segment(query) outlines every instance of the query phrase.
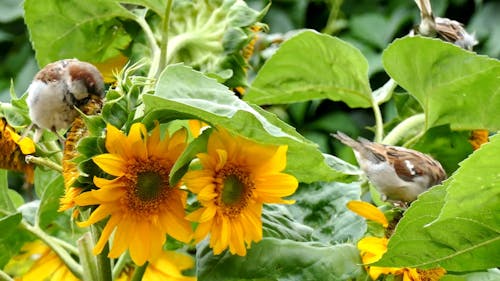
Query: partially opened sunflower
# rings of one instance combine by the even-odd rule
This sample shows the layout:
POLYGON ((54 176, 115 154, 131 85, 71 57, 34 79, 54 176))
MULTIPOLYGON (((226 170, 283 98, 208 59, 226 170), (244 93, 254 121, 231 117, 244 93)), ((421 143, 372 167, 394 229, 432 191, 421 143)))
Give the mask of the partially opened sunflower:
POLYGON ((246 248, 251 246, 251 242, 256 242, 262 240, 262 223, 261 219, 262 207, 264 203, 273 203, 292 204, 294 200, 285 200, 281 198, 294 193, 298 185, 296 178, 282 172, 286 166, 286 158, 287 146, 262 145, 241 137, 231 135, 223 129, 218 129, 211 134, 208 141, 206 153, 201 153, 197 156, 203 168, 199 170, 194 170, 187 173, 184 178, 185 183, 189 190, 196 194, 202 207, 186 217, 192 221, 199 223, 195 232, 195 241, 200 241, 210 233, 210 245, 216 255, 228 248, 231 253, 242 256, 246 255, 246 248))
POLYGON ((115 178, 110 180, 105 178, 95 177, 94 182, 98 189, 83 193, 75 198, 75 203, 80 206, 98 205, 87 220, 78 224, 83 227, 90 225, 109 217, 100 237, 94 249, 94 254, 99 254, 114 231, 114 237, 109 257, 116 258, 128 249, 132 259, 138 266, 158 256, 161 252, 167 234, 180 241, 188 243, 192 238, 192 230, 190 224, 185 218, 186 193, 177 186, 169 186, 169 174, 173 165, 186 146, 186 130, 180 129, 169 138, 168 134, 161 141, 159 125, 155 126, 150 136, 142 123, 134 123, 127 136, 112 125, 108 125, 105 145, 108 153, 95 156, 93 160, 102 170, 115 178))

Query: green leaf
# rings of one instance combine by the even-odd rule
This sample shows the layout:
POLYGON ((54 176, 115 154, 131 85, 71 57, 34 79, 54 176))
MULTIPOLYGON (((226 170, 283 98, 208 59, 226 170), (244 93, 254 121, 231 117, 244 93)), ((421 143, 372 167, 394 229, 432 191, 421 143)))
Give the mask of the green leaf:
POLYGON ((221 126, 231 131, 264 144, 283 145, 288 145, 287 162, 286 172, 292 174, 297 177, 299 181, 308 182, 321 180, 329 181, 345 177, 342 171, 336 171, 328 167, 323 156, 317 148, 317 146, 300 135, 291 127, 272 114, 258 107, 250 105, 239 99, 223 85, 186 66, 180 65, 169 65, 159 78, 156 89, 156 95, 144 95, 143 98, 146 110, 146 115, 143 121, 147 124, 153 124, 154 119, 163 122, 179 119, 197 119, 205 121, 213 126, 221 126))
POLYGON ((310 242, 300 242, 270 238, 266 238, 251 247, 244 257, 229 254, 229 251, 215 257, 206 240, 197 245, 197 254, 198 278, 205 281, 216 280, 331 280, 348 280, 361 275, 363 271, 358 250, 352 244, 342 244, 331 246, 310 242))
POLYGON ((1 169, 0 170, 0 209, 3 210, 11 212, 17 211, 16 210, 15 206, 10 197, 8 193, 9 191, 8 184, 8 180, 7 176, 8 176, 7 170, 1 169))
POLYGON ((60 198, 64 195, 64 181, 62 175, 59 175, 52 180, 47 186, 42 194, 40 204, 37 213, 37 218, 36 222, 42 229, 52 222, 61 213, 58 213, 59 203, 60 198))
POLYGON ((54 0, 27 0, 24 5, 25 11, 25 20, 30 33, 30 39, 35 50, 38 63, 43 66, 53 61, 65 58, 73 58, 93 62, 101 62, 117 56, 127 47, 131 40, 118 18, 128 19, 132 18, 132 14, 125 9, 118 1, 111 1, 89 0, 84 2, 75 0, 62 1, 54 0))
POLYGON ((319 238, 321 242, 335 244, 350 241, 356 241, 360 239, 366 231, 367 227, 364 219, 347 209, 346 204, 352 200, 360 200, 361 192, 360 182, 354 182, 347 184, 332 182, 328 183, 322 182, 318 182, 306 185, 301 185, 298 190, 291 199, 296 199, 296 203, 292 205, 288 206, 294 216, 300 222, 313 228, 314 230, 314 236, 319 238))
POLYGON ((0 218, 0 229, 2 229, 2 240, 8 237, 13 233, 14 233, 20 223, 22 219, 22 217, 21 213, 16 213, 11 215, 0 218))
POLYGON ((313 230, 312 228, 301 223, 295 220, 289 210, 283 205, 269 204, 264 206, 262 214, 263 234, 264 237, 270 237, 282 239, 285 239, 303 242, 308 242, 312 240, 313 230))
POLYGON ((126 3, 138 5, 145 7, 155 12, 158 16, 163 17, 165 14, 166 5, 166 1, 162 0, 121 0, 120 3, 126 3))
POLYGON ((10 259, 17 253, 24 243, 28 238, 24 231, 19 231, 18 226, 22 219, 21 213, 17 213, 4 217, 0 219, 0 229, 2 229, 2 233, 0 236, 0 268, 4 268, 10 259))
POLYGON ((500 106, 500 61, 479 55, 462 49, 452 44, 436 39, 417 37, 409 37, 396 40, 383 52, 383 60, 384 66, 390 76, 400 85, 416 98, 422 106, 426 115, 426 124, 427 128, 449 123, 452 129, 487 129, 495 131, 500 129, 500 116, 497 111, 500 106))
POLYGON ((276 53, 266 62, 257 75, 244 99, 257 104, 277 104, 290 103, 315 99, 323 99, 327 98, 336 101, 343 101, 352 108, 361 107, 371 107, 372 99, 368 78, 368 63, 359 50, 342 40, 324 34, 320 34, 309 30, 299 33, 283 43, 276 53))
POLYGON ((178 159, 173 166, 170 173, 170 177, 169 181, 171 186, 175 186, 175 185, 183 176, 187 172, 189 165, 193 158, 195 158, 197 153, 205 152, 209 136, 210 136, 212 129, 208 129, 203 131, 203 133, 191 142, 178 159))
POLYGON ((413 267, 429 268, 440 266, 449 271, 464 272, 498 267, 500 259, 500 193, 500 179, 498 171, 500 170, 500 134, 491 138, 491 142, 484 145, 467 159, 461 163, 459 168, 452 177, 441 186, 435 187, 420 196, 418 200, 413 203, 397 226, 395 234, 391 237, 388 247, 388 251, 377 264, 382 266, 413 267))

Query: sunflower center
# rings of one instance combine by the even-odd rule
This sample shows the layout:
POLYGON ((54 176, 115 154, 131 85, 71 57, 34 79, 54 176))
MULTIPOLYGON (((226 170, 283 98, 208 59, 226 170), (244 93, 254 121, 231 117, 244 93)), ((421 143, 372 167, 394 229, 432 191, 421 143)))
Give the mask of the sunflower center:
POLYGON ((230 205, 239 202, 243 194, 245 187, 244 185, 236 175, 228 175, 224 180, 223 188, 222 193, 222 197, 221 199, 224 204, 230 205))
POLYGON ((144 201, 149 201, 154 199, 158 197, 161 192, 163 184, 163 177, 157 173, 152 171, 147 171, 138 174, 137 177, 136 193, 139 198, 144 201))
POLYGON ((235 217, 239 215, 241 211, 245 209, 253 195, 254 184, 249 175, 244 170, 239 167, 231 166, 233 167, 226 167, 219 172, 218 178, 221 179, 219 193, 218 204, 222 209, 225 215, 231 217, 235 217))
POLYGON ((165 201, 168 201, 172 189, 168 183, 171 164, 165 161, 153 157, 145 161, 138 161, 131 164, 128 168, 128 172, 126 175, 129 187, 126 198, 126 203, 129 209, 140 216, 147 216, 158 212, 165 201))

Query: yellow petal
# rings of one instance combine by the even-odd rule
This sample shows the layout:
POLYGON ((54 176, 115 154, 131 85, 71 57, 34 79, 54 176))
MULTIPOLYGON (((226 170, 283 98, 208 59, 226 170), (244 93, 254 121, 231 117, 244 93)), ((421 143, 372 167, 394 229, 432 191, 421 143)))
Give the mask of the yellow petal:
POLYGON ((104 247, 108 241, 111 234, 115 228, 122 218, 122 217, 118 215, 113 215, 115 216, 111 216, 111 217, 106 224, 102 232, 100 237, 93 250, 94 255, 97 255, 101 253, 104 247))
POLYGON ((122 54, 118 54, 118 55, 108 59, 106 61, 100 62, 95 62, 93 63, 100 72, 102 74, 104 82, 107 83, 112 83, 116 81, 115 73, 118 73, 126 64, 128 60, 128 58, 122 54))
POLYGON ((106 140, 105 145, 108 152, 113 154, 117 154, 121 156, 126 159, 130 158, 132 155, 132 150, 126 137, 122 131, 110 124, 107 124, 106 131, 106 140))
POLYGON ((131 128, 128 135, 128 141, 130 144, 134 151, 134 155, 135 155, 141 159, 147 159, 148 156, 147 151, 147 138, 148 136, 147 131, 143 123, 134 123, 131 127, 131 128))
POLYGON ((92 158, 95 163, 104 171, 109 174, 115 176, 123 176, 125 173, 126 166, 126 162, 122 157, 118 156, 115 154, 102 154, 95 156, 92 158))
POLYGON ((277 197, 283 197, 291 195, 295 192, 298 186, 298 182, 296 178, 292 176, 287 174, 280 173, 278 174, 272 174, 256 179, 255 184, 256 182, 257 193, 262 196, 277 197))
POLYGON ((348 202, 347 206, 350 210, 363 217, 369 220, 376 222, 380 224, 387 229, 388 225, 388 221, 383 212, 373 205, 363 201, 353 201, 355 200, 348 202))

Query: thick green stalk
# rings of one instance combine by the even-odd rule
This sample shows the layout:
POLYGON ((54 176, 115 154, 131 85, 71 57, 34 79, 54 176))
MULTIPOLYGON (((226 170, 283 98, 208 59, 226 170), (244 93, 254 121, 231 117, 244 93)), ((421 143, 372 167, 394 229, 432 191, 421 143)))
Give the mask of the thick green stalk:
POLYGON ((32 163, 36 165, 43 166, 49 168, 58 172, 62 172, 63 171, 62 166, 50 160, 45 158, 37 157, 29 155, 26 155, 25 160, 28 163, 32 163))
POLYGON ((81 279, 83 274, 82 268, 71 256, 68 252, 55 241, 52 237, 36 226, 32 226, 24 220, 22 220, 20 225, 22 227, 36 236, 52 249, 66 265, 68 268, 76 277, 81 279))
POLYGON ((77 241, 78 245, 79 252, 80 262, 83 268, 83 280, 88 281, 99 280, 99 274, 97 266, 97 262, 92 250, 94 244, 92 240, 92 237, 88 231, 77 241))
POLYGON ((149 264, 147 261, 145 264, 136 268, 132 277, 131 281, 141 281, 145 271, 146 271, 147 267, 149 264))
POLYGON ((8 275, 8 274, 1 270, 0 271, 0 281, 13 281, 15 280, 8 275))
POLYGON ((414 136, 405 146, 410 144, 415 138, 417 139, 422 135, 425 124, 425 116, 422 112, 421 114, 417 114, 410 117, 406 119, 400 123, 383 139, 382 143, 390 145, 395 145, 399 143, 402 139, 408 136, 414 136))
POLYGON ((376 99, 372 98, 372 107, 374 112, 375 122, 375 137, 374 141, 377 142, 381 142, 383 137, 383 120, 381 112, 379 106, 375 100, 376 99))
POLYGON ((158 78, 160 74, 166 66, 167 64, 167 59, 168 43, 169 37, 168 39, 170 17, 171 9, 173 2, 173 0, 168 0, 166 6, 161 26, 161 33, 162 35, 160 45, 160 59, 158 63, 158 69, 155 74, 154 78, 158 78))
MULTIPOLYGON (((111 260, 108 256, 109 250, 109 243, 106 243, 101 253, 97 255, 96 259, 97 263, 97 268, 99 275, 99 279, 97 280, 104 281, 111 281, 112 279, 112 265, 111 260)), ((91 233, 93 238, 94 246, 97 241, 98 241, 101 234, 101 232, 97 225, 92 225, 91 228, 91 233)))

